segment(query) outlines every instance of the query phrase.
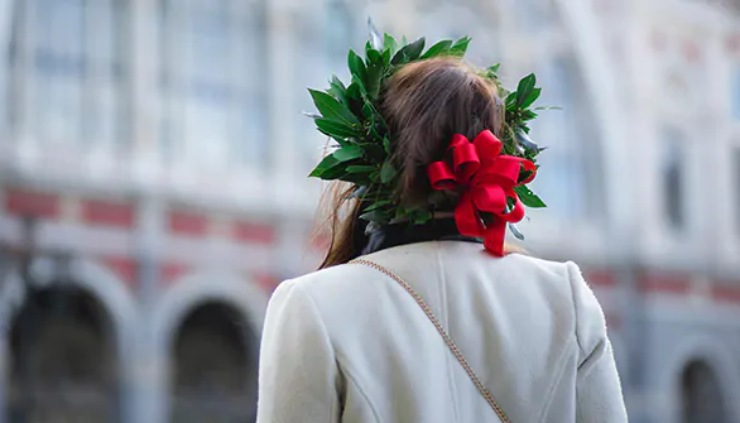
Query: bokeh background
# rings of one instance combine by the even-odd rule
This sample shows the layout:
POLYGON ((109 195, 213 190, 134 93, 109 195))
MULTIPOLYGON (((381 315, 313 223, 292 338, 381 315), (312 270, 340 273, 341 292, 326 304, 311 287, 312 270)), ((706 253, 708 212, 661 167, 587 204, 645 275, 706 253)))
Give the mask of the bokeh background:
POLYGON ((326 242, 311 236, 321 186, 305 176, 320 157, 325 141, 300 112, 313 110, 305 87, 325 87, 332 72, 346 78, 346 49, 360 49, 367 37, 367 18, 371 15, 380 30, 412 38, 473 37, 469 58, 480 66, 502 61, 504 80, 511 84, 533 70, 544 88, 540 105, 560 106, 563 110, 544 112, 532 131, 534 140, 548 146, 535 188, 551 207, 533 212, 521 226, 529 253, 548 259, 578 261, 604 307, 632 422, 740 422, 740 1, 727 0, 0 0, 0 422, 245 422, 254 420, 258 345, 266 301, 277 283, 315 268, 326 242))

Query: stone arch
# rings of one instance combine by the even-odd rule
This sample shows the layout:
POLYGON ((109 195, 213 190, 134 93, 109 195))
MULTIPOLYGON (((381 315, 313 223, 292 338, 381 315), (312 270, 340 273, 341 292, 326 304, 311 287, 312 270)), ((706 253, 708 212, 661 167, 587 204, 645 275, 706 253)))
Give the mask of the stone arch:
POLYGON ((670 421, 682 422, 682 385, 686 370, 694 363, 702 363, 710 369, 717 383, 726 415, 728 421, 735 421, 740 415, 740 409, 731 394, 740 392, 740 381, 738 377, 740 370, 730 351, 730 346, 725 344, 720 338, 705 334, 686 338, 670 351, 665 358, 663 367, 659 371, 658 383, 657 388, 666 395, 662 415, 670 421))
MULTIPOLYGON (((110 363, 114 376, 117 403, 122 409, 126 408, 131 399, 131 393, 125 377, 133 371, 131 350, 135 337, 137 322, 135 304, 123 281, 112 272, 101 265, 87 258, 78 258, 72 260, 68 268, 68 279, 66 283, 71 291, 90 299, 99 306, 101 317, 107 320, 104 330, 111 330, 110 339, 114 362, 110 363)), ((0 421, 7 416, 8 383, 10 372, 9 365, 11 361, 10 337, 14 320, 23 309, 27 299, 27 289, 17 269, 13 269, 4 278, 0 297, 0 421)), ((42 293, 55 290, 52 282, 56 276, 52 273, 40 273, 35 280, 42 293)), ((43 267, 43 259, 38 259, 32 263, 32 268, 43 267)))
MULTIPOLYGON (((248 281, 232 273, 223 271, 203 271, 187 275, 174 282, 173 286, 160 299, 155 307, 151 327, 151 333, 154 350, 155 361, 151 366, 159 371, 155 381, 156 386, 150 409, 157 417, 157 421, 167 421, 171 414, 172 405, 167 401, 170 382, 172 378, 172 362, 170 358, 171 347, 177 338, 178 331, 189 316, 203 305, 212 304, 219 304, 236 311, 256 340, 260 338, 267 301, 267 296, 255 282, 248 281)), ((252 348, 259 348, 256 343, 252 348)))
POLYGON ((186 275, 173 282, 173 287, 168 290, 157 303, 152 324, 154 338, 159 346, 164 346, 168 344, 185 315, 195 306, 207 301, 218 301, 232 306, 243 314, 247 322, 255 328, 257 334, 260 335, 267 301, 267 296, 256 282, 245 280, 239 276, 229 272, 213 271, 205 271, 186 275))

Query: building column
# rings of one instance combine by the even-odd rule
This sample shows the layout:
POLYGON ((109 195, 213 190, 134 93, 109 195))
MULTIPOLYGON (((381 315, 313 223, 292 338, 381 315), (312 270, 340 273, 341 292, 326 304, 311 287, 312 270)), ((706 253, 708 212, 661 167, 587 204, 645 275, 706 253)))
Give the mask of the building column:
POLYGON ((138 268, 137 300, 140 310, 137 335, 138 337, 132 350, 133 370, 129 385, 132 398, 131 409, 127 411, 125 421, 133 423, 165 423, 169 398, 166 374, 168 363, 167 351, 160 351, 158 347, 162 341, 157 339, 151 324, 159 295, 160 267, 163 246, 165 208, 163 202, 156 195, 145 195, 137 205, 137 226, 135 230, 136 246, 135 251, 138 268))
POLYGON ((289 207, 290 200, 296 193, 290 193, 294 186, 298 170, 296 164, 300 161, 299 150, 295 147, 298 143, 295 125, 290 124, 294 117, 289 113, 297 113, 290 108, 295 104, 296 92, 293 71, 301 63, 296 63, 293 24, 294 19, 298 18, 295 3, 287 0, 264 1, 266 21, 267 58, 266 56, 267 77, 265 83, 269 85, 268 117, 269 121, 268 130, 270 141, 270 158, 266 171, 271 177, 267 179, 273 193, 284 193, 269 201, 282 204, 279 208, 289 207))
MULTIPOLYGON (((0 0, 0 57, 8 57, 8 52, 10 45, 12 27, 13 5, 12 0, 0 0)), ((9 133, 7 126, 7 110, 10 105, 7 103, 9 84, 9 76, 11 73, 6 63, 0 64, 0 137, 7 140, 9 133)))
POLYGON ((134 361, 130 384, 132 398, 130 410, 126 411, 125 421, 133 423, 165 423, 167 415, 166 410, 168 398, 167 383, 164 370, 168 364, 166 355, 162 355, 156 348, 157 342, 151 327, 151 321, 159 291, 159 272, 163 245, 165 208, 162 191, 157 182, 162 167, 159 147, 160 135, 161 102, 158 80, 162 55, 159 42, 160 18, 159 1, 141 0, 130 0, 130 43, 128 65, 130 70, 131 110, 131 140, 133 173, 136 185, 142 186, 141 195, 137 200, 137 221, 135 229, 135 260, 138 265, 137 291, 136 295, 140 311, 136 343, 132 353, 134 361))
MULTIPOLYGON (((5 323, 0 328, 0 423, 7 423, 7 391, 6 386, 8 379, 8 349, 7 342, 9 333, 9 329, 5 323)), ((7 51, 10 45, 12 22, 12 0, 0 0, 0 57, 7 57, 7 51)), ((0 68, 0 93, 4 94, 7 87, 7 77, 10 72, 3 64, 0 68)), ((6 104, 0 104, 0 113, 4 113, 7 106, 6 104)), ((7 133, 3 128, 0 132, 0 136, 7 137, 7 133)), ((0 126, 5 124, 4 117, 0 117, 0 126)), ((5 103, 5 98, 0 99, 0 103, 5 103)), ((2 265, 3 257, 0 257, 0 265, 2 265)), ((2 209, 0 209, 0 219, 2 216, 2 209)), ((4 276, 0 272, 0 277, 4 276)))
POLYGON ((9 382, 9 376, 10 372, 8 366, 10 362, 9 357, 10 353, 8 344, 8 340, 10 333, 9 322, 3 322, 3 324, 0 328, 0 423, 5 423, 9 421, 7 402, 8 404, 8 391, 7 386, 9 382))

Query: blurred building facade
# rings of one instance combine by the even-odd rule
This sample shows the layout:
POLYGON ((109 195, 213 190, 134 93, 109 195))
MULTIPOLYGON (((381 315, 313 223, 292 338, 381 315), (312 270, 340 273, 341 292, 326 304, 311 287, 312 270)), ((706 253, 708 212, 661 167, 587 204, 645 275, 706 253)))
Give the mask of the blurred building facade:
POLYGON ((129 422, 246 421, 253 420, 258 340, 266 301, 276 282, 311 269, 319 252, 309 236, 320 187, 304 178, 322 152, 323 141, 300 111, 312 109, 305 86, 322 87, 332 72, 343 75, 347 46, 359 48, 365 40, 367 15, 388 32, 431 38, 473 35, 470 60, 481 65, 502 61, 506 81, 535 70, 544 88, 541 104, 561 106, 563 111, 544 112, 532 134, 547 146, 537 188, 550 206, 522 225, 530 252, 546 258, 577 260, 605 308, 632 422, 740 422, 740 229, 740 8, 735 1, 666 0, 468 1, 237 0, 0 0, 0 421, 116 421, 129 422))

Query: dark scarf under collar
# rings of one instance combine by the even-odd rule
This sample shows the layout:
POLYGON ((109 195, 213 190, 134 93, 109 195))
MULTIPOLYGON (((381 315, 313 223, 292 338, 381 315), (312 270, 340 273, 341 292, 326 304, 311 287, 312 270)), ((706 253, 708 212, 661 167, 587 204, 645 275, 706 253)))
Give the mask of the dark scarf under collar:
POLYGON ((361 252, 361 255, 369 254, 384 249, 407 244, 439 240, 451 240, 482 243, 480 239, 461 235, 458 230, 454 219, 450 218, 436 219, 422 225, 411 225, 404 223, 391 224, 373 231, 367 236, 367 242, 361 252))

